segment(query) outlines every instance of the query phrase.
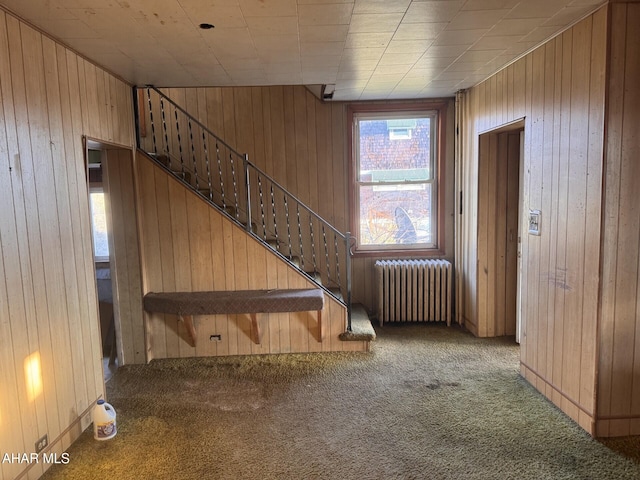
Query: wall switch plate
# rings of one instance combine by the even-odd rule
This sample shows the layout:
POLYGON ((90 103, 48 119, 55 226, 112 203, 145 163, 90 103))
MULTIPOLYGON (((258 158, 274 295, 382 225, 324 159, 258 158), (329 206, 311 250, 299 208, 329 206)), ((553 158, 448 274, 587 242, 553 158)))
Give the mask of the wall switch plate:
POLYGON ((528 233, 534 235, 540 236, 541 218, 541 210, 529 210, 528 223, 528 233))

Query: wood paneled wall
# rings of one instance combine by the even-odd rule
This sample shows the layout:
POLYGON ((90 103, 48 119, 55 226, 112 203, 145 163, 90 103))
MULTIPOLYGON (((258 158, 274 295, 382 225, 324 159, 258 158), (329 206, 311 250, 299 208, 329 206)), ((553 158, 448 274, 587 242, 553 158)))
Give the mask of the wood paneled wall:
POLYGON ((597 436, 640 435, 640 298, 638 290, 640 283, 640 206, 637 193, 640 182, 640 44, 640 3, 615 3, 611 7, 610 68, 608 92, 605 181, 602 245, 602 267, 599 342, 597 407, 597 436))
POLYGON ((142 299, 142 285, 137 216, 136 199, 134 185, 133 150, 121 149, 105 149, 103 158, 104 184, 107 197, 108 218, 111 243, 110 248, 110 257, 111 273, 114 285, 113 289, 115 325, 118 343, 118 364, 145 363, 144 329, 142 325, 143 306, 142 299))
MULTIPOLYGON (((81 418, 104 391, 87 188, 82 135, 86 135, 126 145, 133 144, 132 107, 129 87, 14 17, 0 9, 0 271, 0 444, 2 452, 32 452, 37 439, 47 433, 52 452, 62 453, 87 425, 86 418, 81 418), (36 383, 28 383, 25 367, 28 358, 38 358, 32 377, 36 383)), ((28 469, 30 478, 37 478, 46 466, 42 464, 1 463, 0 479, 13 479, 28 469)))
MULTIPOLYGON (((249 159, 342 232, 349 230, 349 175, 350 163, 346 104, 338 102, 322 102, 303 86, 276 86, 272 87, 200 88, 162 89, 164 93, 210 128, 238 151, 248 154, 249 159)), ((453 260, 454 162, 454 103, 450 102, 447 114, 445 180, 445 234, 444 258, 453 260)), ((380 257, 354 257, 352 264, 354 301, 363 303, 371 313, 375 310, 377 288, 371 283, 375 277, 373 265, 380 257)), ((146 128, 150 136, 150 124, 146 128)))
MULTIPOLYGON (((138 154, 137 165, 139 184, 144 283, 145 292, 229 290, 291 288, 313 288, 312 284, 299 273, 229 220, 143 155, 138 154)), ((346 329, 346 309, 330 297, 326 295, 323 316, 326 332, 324 341, 319 343, 316 312, 264 314, 262 319, 264 331, 262 343, 258 345, 251 341, 250 320, 249 315, 219 315, 197 316, 195 320, 198 338, 196 348, 191 347, 186 330, 176 316, 146 313, 147 359, 156 358, 353 350, 367 351, 367 342, 342 342, 337 336, 346 329), (221 342, 210 341, 210 335, 221 335, 221 342)))
POLYGON ((464 199, 460 238, 464 239, 461 258, 457 258, 461 317, 469 325, 476 325, 476 333, 489 332, 487 325, 478 325, 480 300, 478 289, 478 198, 481 187, 478 183, 478 135, 525 117, 523 208, 525 212, 535 208, 542 211, 541 236, 523 235, 521 223, 522 274, 520 278, 523 298, 522 312, 521 359, 522 373, 537 388, 591 433, 595 416, 596 354, 596 336, 598 316, 599 264, 601 216, 607 26, 607 9, 603 8, 469 91, 462 98, 463 123, 462 187, 464 199))

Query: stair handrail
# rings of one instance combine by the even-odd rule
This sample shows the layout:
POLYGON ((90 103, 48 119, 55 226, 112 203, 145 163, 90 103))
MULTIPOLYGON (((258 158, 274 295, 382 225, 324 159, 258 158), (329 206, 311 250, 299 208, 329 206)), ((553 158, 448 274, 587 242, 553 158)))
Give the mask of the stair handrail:
MULTIPOLYGON (((194 117, 160 90, 154 86, 149 85, 144 88, 149 88, 153 90, 175 107, 178 110, 189 118, 207 133, 212 136, 248 165, 267 179, 274 185, 284 192, 318 220, 327 226, 336 234, 346 241, 347 235, 342 233, 329 222, 314 211, 297 197, 284 187, 271 176, 249 160, 246 155, 239 152, 222 139, 196 118, 194 117)), ((141 143, 138 140, 138 145, 141 143)))
MULTIPOLYGON (((246 201, 247 223, 246 228, 248 233, 263 243, 263 239, 254 233, 251 228, 252 219, 251 214, 250 183, 249 168, 253 170, 294 201, 298 206, 302 208, 311 216, 328 229, 345 244, 345 258, 346 282, 345 290, 348 298, 342 300, 347 309, 347 330, 351 331, 351 258, 352 253, 350 243, 352 238, 349 231, 344 234, 308 206, 268 174, 250 161, 247 154, 242 154, 217 135, 190 113, 153 85, 147 85, 143 87, 134 87, 135 121, 137 146, 142 149, 142 144, 140 136, 140 129, 137 91, 142 90, 152 90, 158 95, 214 139, 236 157, 242 159, 245 173, 245 183, 247 195, 246 201)), ((152 123, 152 130, 154 150, 156 146, 154 126, 152 123)), ((339 300, 331 291, 321 285, 323 289, 339 300)), ((158 155, 158 151, 154 151, 154 155, 158 155)), ((193 173, 197 178, 197 172, 193 173)), ((170 152, 166 153, 171 157, 170 152)))

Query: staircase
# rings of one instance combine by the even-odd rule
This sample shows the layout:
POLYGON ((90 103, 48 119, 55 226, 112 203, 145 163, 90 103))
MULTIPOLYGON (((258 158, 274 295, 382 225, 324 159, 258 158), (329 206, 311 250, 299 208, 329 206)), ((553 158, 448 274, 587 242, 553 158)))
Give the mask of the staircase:
POLYGON ((149 86, 134 90, 136 121, 137 145, 158 164, 231 220, 244 228, 246 232, 266 246, 347 308, 347 333, 352 331, 350 233, 341 233, 250 161, 246 154, 241 154, 156 88, 149 86), (151 132, 144 135, 140 132, 151 132))

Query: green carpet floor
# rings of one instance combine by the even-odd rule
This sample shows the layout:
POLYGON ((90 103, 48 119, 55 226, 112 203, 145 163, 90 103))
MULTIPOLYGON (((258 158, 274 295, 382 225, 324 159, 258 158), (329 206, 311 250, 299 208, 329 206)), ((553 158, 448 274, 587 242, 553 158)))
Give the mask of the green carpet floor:
POLYGON ((454 327, 416 324, 379 328, 371 353, 287 355, 153 361, 150 365, 119 368, 107 387, 109 400, 117 410, 118 435, 106 443, 93 440, 91 428, 69 449, 70 464, 55 466, 45 474, 44 479, 176 479, 526 479, 640 479, 639 438, 598 442, 588 435, 524 381, 518 374, 518 346, 510 339, 478 339, 454 327))

